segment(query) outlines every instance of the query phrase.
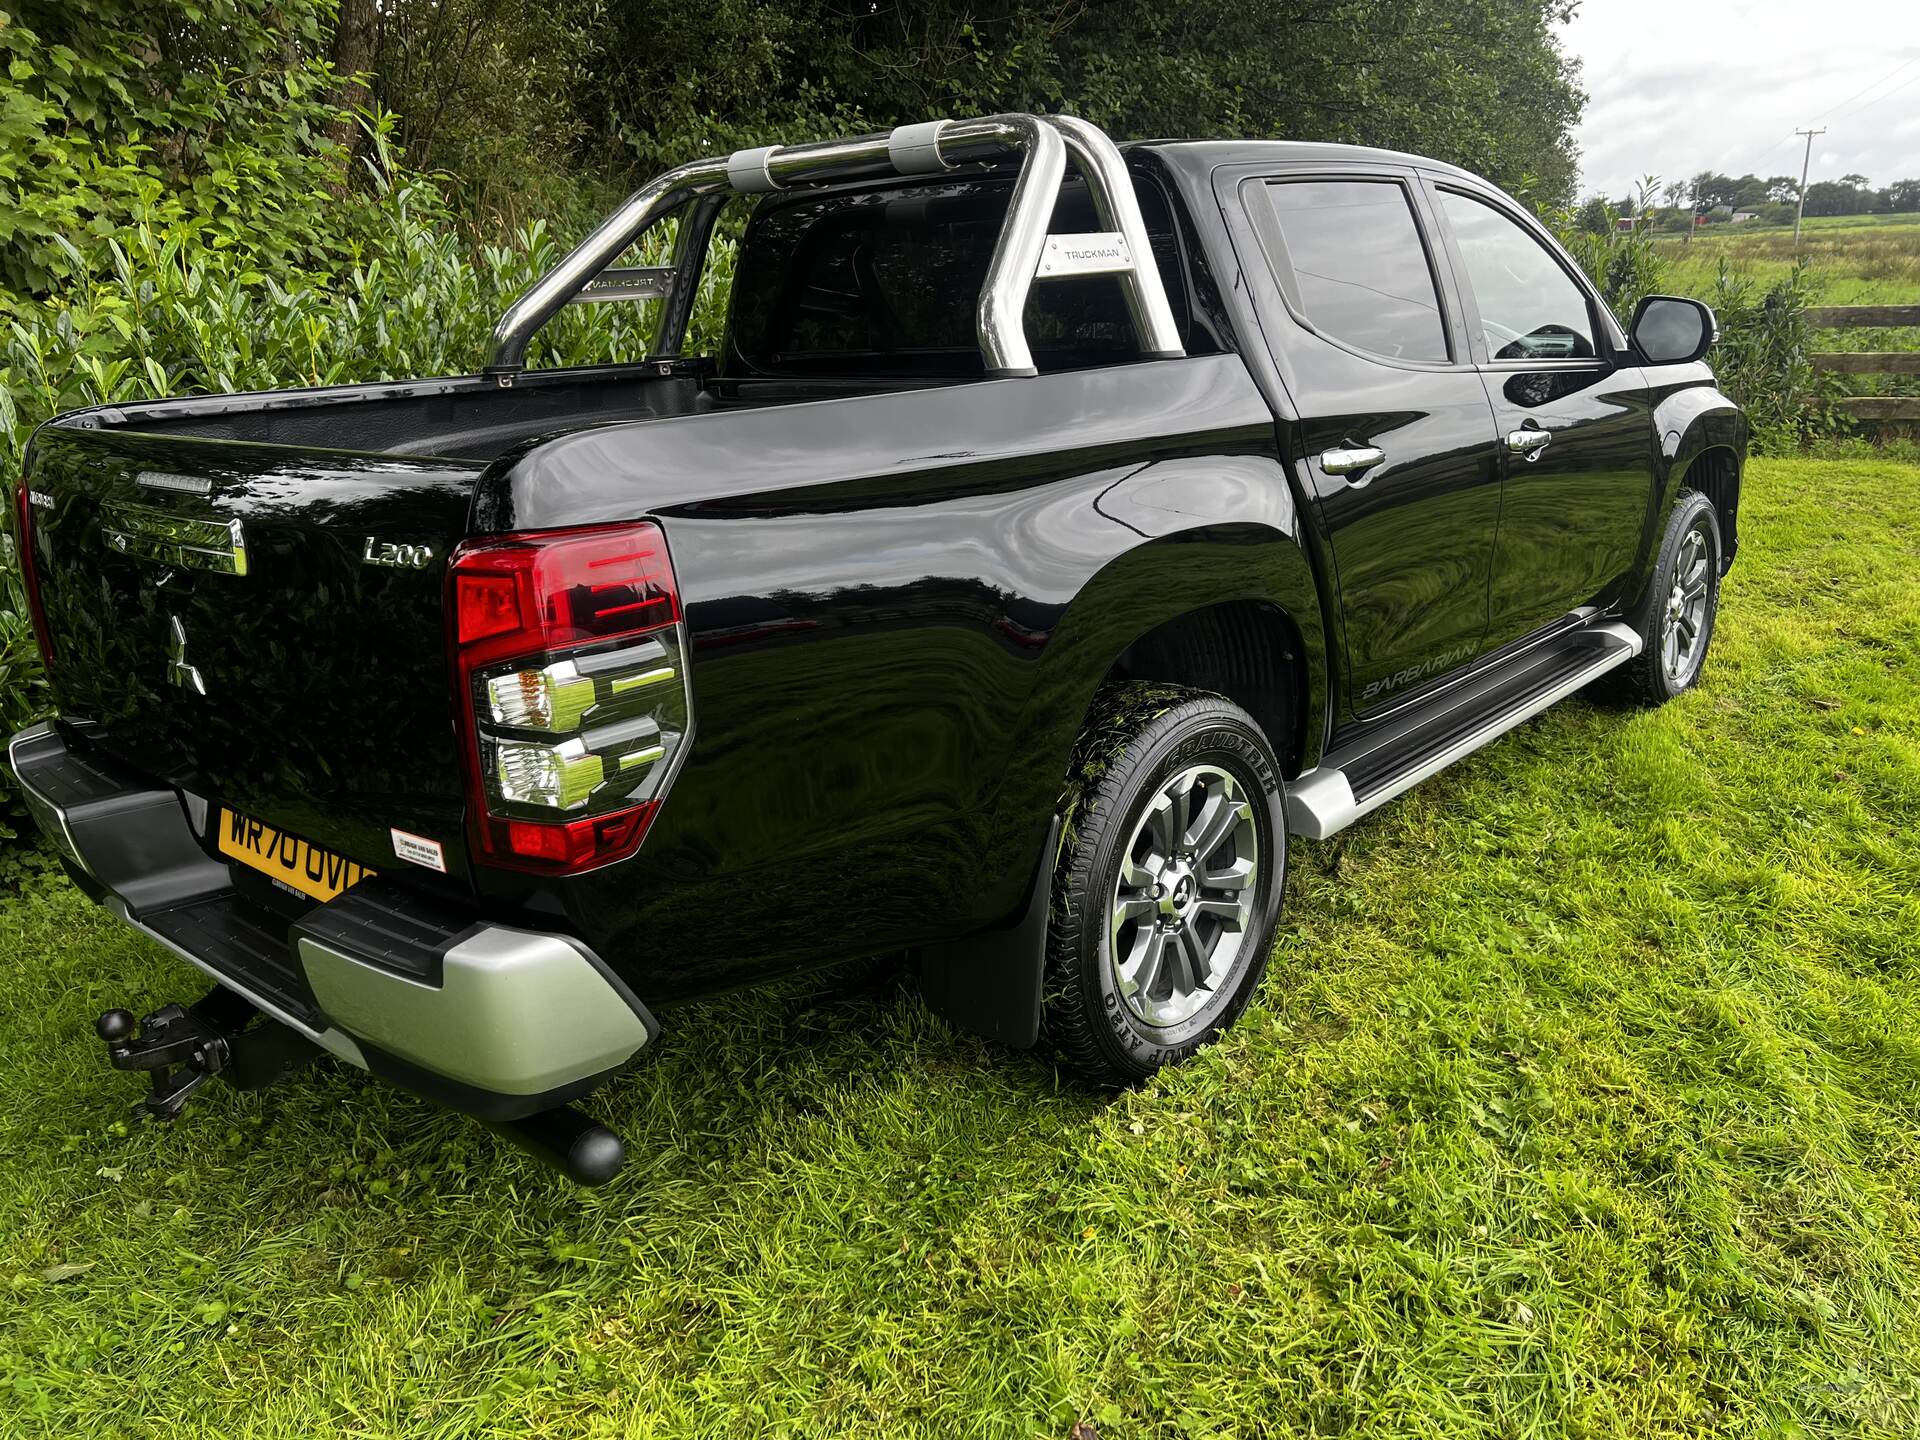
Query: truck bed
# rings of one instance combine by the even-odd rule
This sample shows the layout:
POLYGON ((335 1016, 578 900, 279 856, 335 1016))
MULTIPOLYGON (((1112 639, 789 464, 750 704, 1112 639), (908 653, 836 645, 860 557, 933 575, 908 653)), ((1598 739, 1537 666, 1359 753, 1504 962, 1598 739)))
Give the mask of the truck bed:
POLYGON ((911 388, 925 381, 823 377, 800 380, 730 380, 717 378, 709 361, 682 360, 522 374, 507 387, 484 375, 172 399, 90 410, 62 422, 77 428, 402 456, 489 462, 521 444, 599 426, 911 388))

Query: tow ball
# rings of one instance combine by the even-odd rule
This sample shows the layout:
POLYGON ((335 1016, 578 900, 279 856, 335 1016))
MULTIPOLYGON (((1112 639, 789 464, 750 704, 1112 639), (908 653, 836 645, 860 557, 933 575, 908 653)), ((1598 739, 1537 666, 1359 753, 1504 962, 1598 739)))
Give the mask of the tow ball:
POLYGON ((175 1119, 195 1093, 217 1075, 239 1090, 269 1087, 319 1054, 319 1047, 285 1026, 264 1017, 243 997, 218 985, 189 1007, 170 1002, 137 1022, 130 1010, 106 1010, 95 1022, 96 1032, 105 1044, 110 1064, 117 1069, 149 1073, 151 1089, 133 1108, 159 1120, 175 1119))
MULTIPOLYGON (((238 1090, 254 1090, 270 1086, 321 1054, 319 1047, 288 1027, 264 1015, 239 994, 218 985, 190 1006, 167 1004, 138 1021, 125 1009, 108 1010, 94 1024, 115 1069, 149 1073, 151 1089, 132 1108, 158 1120, 174 1120, 203 1085, 216 1076, 238 1090)), ((492 1129, 579 1184, 592 1187, 606 1183, 622 1168, 627 1154, 621 1137, 572 1107, 563 1105, 524 1117, 487 1122, 492 1129)))

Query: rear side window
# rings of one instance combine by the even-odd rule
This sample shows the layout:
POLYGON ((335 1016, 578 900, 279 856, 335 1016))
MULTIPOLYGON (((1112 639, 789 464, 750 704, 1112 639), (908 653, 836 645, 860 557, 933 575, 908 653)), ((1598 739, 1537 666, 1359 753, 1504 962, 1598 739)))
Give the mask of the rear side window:
POLYGON ((1404 187, 1392 181, 1274 181, 1262 185, 1286 251, 1280 277, 1289 302, 1317 330, 1352 347, 1394 359, 1445 363, 1450 357, 1433 273, 1404 187))
MULTIPOLYGON (((735 369, 765 375, 872 375, 972 376, 984 371, 976 334, 976 309, 1010 195, 1010 180, 981 179, 763 201, 749 224, 732 293, 730 360, 735 369)), ((1038 368, 1045 371, 1125 362, 1139 357, 1139 343, 1117 277, 1100 276, 1034 283, 1025 314, 1026 334, 1038 368)), ((1177 325, 1188 333, 1184 282, 1168 204, 1155 185, 1142 182, 1135 188, 1177 325)), ((1064 187, 1050 227, 1055 234, 1099 230, 1084 185, 1064 187)))

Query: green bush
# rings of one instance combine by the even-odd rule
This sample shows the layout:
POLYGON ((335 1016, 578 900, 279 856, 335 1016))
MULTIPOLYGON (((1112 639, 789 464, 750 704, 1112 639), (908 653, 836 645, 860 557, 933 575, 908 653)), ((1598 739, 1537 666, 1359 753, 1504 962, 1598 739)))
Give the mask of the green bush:
MULTIPOLYGON (((383 226, 338 275, 279 275, 232 249, 210 247, 192 223, 159 229, 141 222, 107 243, 108 272, 100 279, 87 272, 34 318, 13 318, 0 340, 0 442, 6 445, 5 476, 16 475, 20 449, 31 427, 48 416, 75 407, 163 396, 472 372, 484 361, 491 327, 505 305, 559 258, 561 247, 544 221, 529 221, 501 244, 469 248, 431 180, 383 169, 378 199, 383 226)), ((647 349, 651 306, 602 305, 565 309, 535 340, 531 364, 568 364, 640 355, 647 349)), ((694 338, 700 342, 718 329, 716 293, 730 269, 729 242, 722 240, 695 315, 694 338)), ((638 263, 658 263, 670 236, 653 237, 638 263)))
POLYGON ((1710 358, 1723 389, 1744 407, 1752 427, 1754 449, 1767 454, 1789 454, 1842 429, 1831 403, 1840 390, 1839 377, 1814 370, 1812 341, 1806 313, 1816 295, 1812 266, 1803 257, 1783 279, 1766 286, 1734 270, 1723 257, 1707 299, 1720 323, 1721 337, 1710 358))
POLYGON ((0 94, 0 289, 30 296, 46 295, 76 276, 76 260, 130 225, 191 223, 209 246, 234 246, 280 269, 325 266, 353 239, 364 208, 338 204, 343 158, 327 136, 338 114, 326 103, 333 72, 322 56, 333 13, 331 0, 15 0, 0 16, 0 60, 9 81, 0 94))
MULTIPOLYGON (((4 566, 6 581, 0 588, 0 741, 37 719, 46 706, 45 683, 34 638, 15 583, 12 564, 4 566)), ((26 875, 48 868, 51 859, 36 843, 36 830, 6 771, 0 768, 0 893, 10 889, 26 875)))

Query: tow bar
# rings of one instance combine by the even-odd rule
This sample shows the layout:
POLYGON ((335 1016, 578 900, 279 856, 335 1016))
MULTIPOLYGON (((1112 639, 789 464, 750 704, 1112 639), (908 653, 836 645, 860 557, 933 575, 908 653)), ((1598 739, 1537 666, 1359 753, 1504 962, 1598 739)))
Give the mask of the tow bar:
MULTIPOLYGON (((157 1120, 173 1120, 208 1081, 217 1076, 240 1091, 268 1088, 320 1054, 320 1047, 281 1023, 264 1016, 246 999, 220 985, 188 1007, 169 1003, 138 1021, 125 1009, 106 1010, 94 1023, 114 1068, 149 1074, 151 1090, 132 1107, 157 1120)), ((616 1134, 568 1105, 520 1118, 488 1122, 490 1128, 582 1186, 601 1186, 619 1172, 626 1158, 624 1141, 616 1134)))
POLYGON ((269 1087, 320 1053, 318 1045, 270 1018, 248 1028, 260 1014, 246 999, 220 985, 187 1008, 171 1002, 136 1022, 130 1010, 108 1009, 94 1023, 113 1068, 150 1074, 150 1091, 133 1107, 158 1120, 173 1120, 207 1081, 217 1075, 239 1090, 269 1087))

